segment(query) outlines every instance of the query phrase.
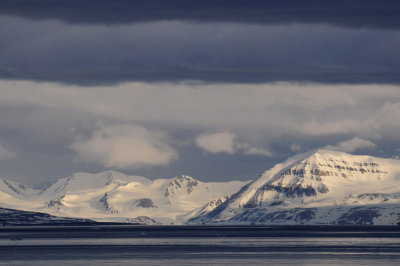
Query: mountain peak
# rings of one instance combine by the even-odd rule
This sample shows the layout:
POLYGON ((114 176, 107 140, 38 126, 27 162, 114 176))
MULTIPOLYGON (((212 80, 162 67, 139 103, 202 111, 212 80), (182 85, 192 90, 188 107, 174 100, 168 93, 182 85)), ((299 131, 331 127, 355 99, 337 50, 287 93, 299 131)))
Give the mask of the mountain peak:
POLYGON ((180 182, 188 182, 199 181, 197 180, 196 179, 192 177, 187 175, 182 174, 180 175, 175 177, 171 180, 176 180, 180 182))
POLYGON ((293 156, 282 163, 277 164, 235 195, 228 203, 223 206, 219 207, 217 219, 228 219, 235 213, 247 210, 251 208, 278 208, 312 206, 321 201, 325 204, 338 204, 337 200, 342 199, 360 190, 369 193, 375 193, 377 187, 381 187, 385 192, 395 184, 396 174, 400 169, 400 163, 396 160, 383 159, 369 156, 352 155, 344 152, 320 149, 293 156))
POLYGON ((322 149, 318 149, 298 154, 291 157, 286 160, 285 162, 290 161, 295 162, 297 161, 312 162, 320 160, 326 161, 324 160, 343 158, 352 157, 356 157, 354 156, 360 157, 360 155, 354 155, 341 151, 336 150, 324 149, 320 148, 322 149))
POLYGON ((169 183, 167 187, 165 192, 165 196, 169 197, 173 197, 177 190, 183 190, 187 193, 185 194, 189 194, 193 191, 194 187, 198 186, 199 182, 199 181, 189 176, 184 175, 180 175, 172 179, 169 183))
MULTIPOLYGON (((306 154, 299 159, 295 156, 292 160, 289 158, 286 164, 269 179, 270 181, 267 185, 277 185, 281 187, 284 186, 304 184, 308 187, 315 187, 316 184, 319 188, 317 190, 322 193, 326 193, 328 191, 326 183, 341 182, 343 178, 362 178, 364 174, 370 177, 379 176, 388 172, 380 167, 380 162, 382 159, 369 156, 359 156, 337 151, 325 150, 322 149, 306 154)), ((316 195, 316 193, 311 193, 312 195, 316 195)))

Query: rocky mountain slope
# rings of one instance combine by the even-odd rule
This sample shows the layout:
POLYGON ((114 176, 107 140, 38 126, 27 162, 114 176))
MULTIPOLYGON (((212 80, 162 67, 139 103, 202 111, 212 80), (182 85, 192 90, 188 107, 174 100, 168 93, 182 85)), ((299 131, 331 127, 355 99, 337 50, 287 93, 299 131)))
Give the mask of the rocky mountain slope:
POLYGON ((150 180, 144 177, 129 176, 113 171, 108 171, 96 174, 77 173, 67 178, 63 178, 42 190, 35 190, 23 185, 4 179, 0 181, 0 207, 43 212, 55 215, 91 219, 98 221, 127 222, 151 224, 291 224, 395 224, 400 221, 400 160, 379 158, 368 156, 356 156, 345 153, 325 150, 319 150, 294 156, 265 172, 258 178, 251 182, 224 182, 206 183, 184 175, 169 179, 150 180))

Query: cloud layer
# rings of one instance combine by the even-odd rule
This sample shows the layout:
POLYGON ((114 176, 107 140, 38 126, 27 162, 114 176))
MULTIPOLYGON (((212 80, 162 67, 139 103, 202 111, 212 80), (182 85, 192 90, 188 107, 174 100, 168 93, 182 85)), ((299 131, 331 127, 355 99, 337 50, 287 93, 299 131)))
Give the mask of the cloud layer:
POLYGON ((400 28, 398 17, 400 6, 397 1, 367 0, 354 0, 350 1, 342 0, 331 1, 295 0, 268 1, 246 0, 171 0, 167 1, 161 0, 144 1, 138 0, 113 0, 112 2, 105 0, 69 0, 68 5, 62 4, 62 0, 57 1, 47 0, 2 0, 0 14, 17 16, 37 20, 60 20, 70 23, 114 25, 155 21, 178 20, 212 23, 219 22, 272 24, 311 23, 336 25, 346 27, 389 28, 400 28))
POLYGON ((88 87, 50 83, 1 80, 0 85, 1 89, 0 106, 0 142, 19 155, 12 160, 0 161, 1 176, 15 176, 33 182, 42 178, 66 176, 77 171, 97 172, 107 168, 123 169, 129 173, 158 178, 166 178, 184 173, 208 180, 250 179, 273 165, 296 153, 331 145, 345 148, 351 152, 360 152, 383 157, 391 157, 399 154, 394 143, 399 143, 400 119, 400 87, 393 85, 339 85, 284 83, 266 84, 216 84, 196 82, 160 83, 133 82, 110 86, 96 86, 88 87), (195 140, 199 135, 204 137, 201 150, 195 140), (339 144, 347 140, 353 140, 349 143, 339 144))
POLYGON ((0 58, 0 78, 48 81, 87 85, 100 84, 113 84, 126 81, 164 81, 199 80, 213 82, 229 82, 256 83, 282 81, 308 81, 330 83, 384 83, 388 84, 400 82, 400 56, 397 49, 400 45, 400 31, 394 30, 339 28, 318 24, 255 25, 222 23, 193 23, 178 21, 165 21, 127 25, 117 25, 109 26, 94 24, 87 25, 67 24, 55 20, 34 21, 0 15, 0 58))
MULTIPOLYGON (((344 135, 355 134, 360 137, 370 139, 393 135, 400 126, 399 120, 400 112, 400 95, 398 86, 367 85, 338 85, 281 83, 275 84, 215 84, 183 82, 179 83, 129 83, 108 87, 91 87, 67 86, 54 83, 43 83, 0 81, 2 92, 0 105, 7 107, 4 112, 4 120, 16 127, 12 120, 6 120, 7 111, 13 114, 11 106, 27 107, 34 106, 38 110, 31 110, 32 116, 35 112, 39 114, 54 112, 58 110, 66 115, 70 112, 75 112, 104 119, 132 122, 136 121, 154 125, 204 132, 222 132, 226 130, 250 142, 258 145, 282 136, 283 132, 287 135, 310 136, 315 140, 321 136, 344 135), (44 113, 43 109, 53 110, 44 113)), ((79 115, 71 113, 71 119, 79 120, 79 115)))

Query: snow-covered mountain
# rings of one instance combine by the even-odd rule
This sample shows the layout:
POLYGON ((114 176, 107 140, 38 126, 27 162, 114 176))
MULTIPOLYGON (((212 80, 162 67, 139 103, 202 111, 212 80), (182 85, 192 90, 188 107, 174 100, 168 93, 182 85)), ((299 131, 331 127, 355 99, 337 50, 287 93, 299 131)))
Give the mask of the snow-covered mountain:
POLYGON ((384 159, 367 156, 357 156, 335 151, 319 150, 294 156, 265 172, 258 178, 251 182, 224 182, 206 183, 184 175, 169 179, 161 179, 151 180, 144 177, 130 176, 114 171, 108 171, 96 174, 77 173, 67 178, 63 178, 41 190, 36 190, 17 183, 0 179, 0 207, 43 212, 58 216, 84 218, 100 221, 144 223, 145 224, 186 224, 220 223, 227 224, 395 224, 400 221, 400 160, 384 159))
POLYGON ((399 221, 400 209, 400 161, 366 156, 356 156, 345 153, 326 150, 319 150, 315 152, 304 153, 290 158, 284 162, 276 165, 271 169, 265 172, 257 179, 242 188, 236 193, 229 197, 220 201, 219 205, 209 208, 207 204, 193 216, 188 217, 189 222, 196 223, 214 223, 291 224, 301 223, 312 224, 394 224, 399 221))
POLYGON ((130 176, 114 171, 107 171, 96 174, 82 173, 76 173, 69 177, 60 179, 43 190, 35 190, 14 182, 6 180, 2 183, 10 185, 2 185, 0 195, 0 206, 14 209, 45 212, 54 215, 68 217, 90 218, 97 221, 142 223, 151 224, 161 223, 166 224, 186 222, 179 217, 188 212, 201 207, 212 199, 222 197, 234 193, 247 182, 238 181, 205 183, 188 176, 179 176, 172 179, 158 179, 153 181, 144 177, 130 176))

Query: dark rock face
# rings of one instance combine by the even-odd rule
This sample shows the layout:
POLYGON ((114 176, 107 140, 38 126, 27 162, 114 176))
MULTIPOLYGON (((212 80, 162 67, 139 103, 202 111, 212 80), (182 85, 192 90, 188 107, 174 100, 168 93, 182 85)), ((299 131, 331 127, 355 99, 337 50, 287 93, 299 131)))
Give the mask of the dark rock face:
POLYGON ((329 189, 323 184, 321 184, 318 189, 319 192, 323 194, 329 192, 329 189))
POLYGON ((281 201, 275 201, 270 204, 268 205, 272 207, 273 206, 278 206, 283 204, 285 202, 281 201))
POLYGON ((134 204, 136 207, 147 208, 158 208, 158 206, 154 204, 152 200, 149 198, 143 198, 136 200, 134 203, 134 204))
POLYGON ((92 225, 97 224, 95 221, 87 219, 68 218, 62 217, 58 217, 50 215, 45 213, 24 211, 16 210, 12 209, 0 208, 0 225, 4 226, 23 225, 92 225))
POLYGON ((115 179, 110 171, 109 173, 108 171, 106 178, 106 185, 112 184, 115 183, 115 179))
POLYGON ((376 218, 380 216, 378 207, 369 208, 367 209, 360 207, 354 207, 356 208, 351 208, 348 212, 340 216, 337 222, 339 224, 346 224, 365 225, 373 225, 373 219, 376 218))
POLYGON ((319 163, 319 167, 330 168, 330 170, 322 170, 318 167, 308 170, 305 169, 305 166, 310 164, 309 160, 305 162, 303 166, 291 168, 284 171, 281 175, 281 177, 290 175, 300 177, 298 178, 303 178, 306 174, 310 173, 313 179, 315 178, 316 180, 321 181, 323 177, 336 176, 341 176, 347 178, 349 173, 350 175, 358 173, 364 174, 368 172, 375 173, 381 173, 385 174, 388 172, 378 169, 379 164, 371 162, 358 162, 334 161, 331 159, 326 163, 319 163), (342 173, 343 171, 347 171, 348 174, 342 173))
POLYGON ((316 210, 315 208, 296 208, 288 210, 278 211, 270 213, 266 213, 265 209, 259 208, 255 208, 246 210, 239 215, 235 216, 228 221, 231 222, 242 222, 258 224, 266 224, 279 222, 286 221, 292 221, 297 223, 301 223, 309 221, 315 218, 316 210))
POLYGON ((316 169, 311 169, 310 172, 312 174, 320 177, 323 176, 331 176, 332 174, 333 173, 329 171, 325 171, 318 168, 314 168, 316 169))
POLYGON ((51 207, 55 207, 55 206, 59 208, 60 206, 64 206, 63 202, 64 196, 60 196, 62 197, 55 199, 57 200, 49 200, 51 201, 47 202, 46 207, 51 208, 51 207))
POLYGON ((305 173, 304 169, 289 169, 285 171, 281 176, 289 175, 293 175, 301 177, 304 177, 304 173, 305 173))
POLYGON ((171 196, 173 195, 175 190, 179 189, 184 188, 186 187, 186 191, 189 195, 198 184, 198 181, 192 178, 187 176, 182 175, 172 180, 174 181, 171 181, 165 192, 165 196, 171 196))
POLYGON ((108 197, 109 199, 108 193, 105 193, 104 195, 99 201, 104 205, 105 209, 111 213, 115 214, 119 212, 119 211, 115 209, 110 205, 109 201, 108 197))
POLYGON ((382 198, 387 200, 391 197, 391 195, 379 193, 365 193, 358 195, 358 198, 362 200, 365 199, 373 200, 378 198, 382 198))
POLYGON ((161 223, 149 217, 145 216, 139 216, 139 217, 127 219, 126 221, 133 224, 144 225, 161 225, 161 223))
POLYGON ((275 191, 281 193, 282 193, 287 197, 291 197, 293 198, 297 196, 297 197, 308 196, 316 196, 317 194, 315 189, 311 186, 304 187, 302 184, 294 184, 294 185, 283 187, 285 186, 269 185, 268 185, 264 187, 264 191, 275 191))

